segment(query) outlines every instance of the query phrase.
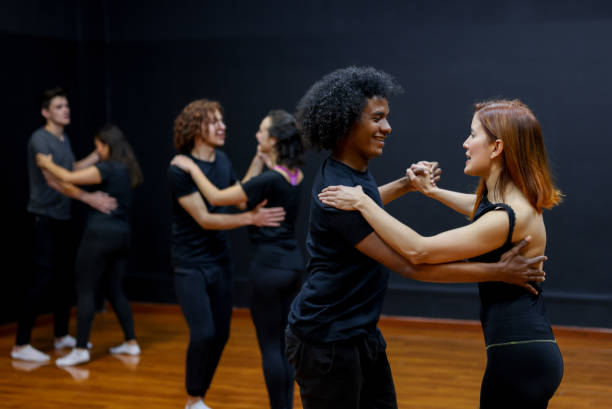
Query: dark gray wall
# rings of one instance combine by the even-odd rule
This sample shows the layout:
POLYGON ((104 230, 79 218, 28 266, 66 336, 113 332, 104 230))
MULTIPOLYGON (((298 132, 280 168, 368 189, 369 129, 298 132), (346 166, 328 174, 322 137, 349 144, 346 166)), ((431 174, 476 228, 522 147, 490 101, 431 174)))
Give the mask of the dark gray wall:
MULTIPOLYGON (((396 76, 407 92, 391 100, 393 133, 383 157, 372 162, 371 169, 379 184, 400 176, 409 164, 420 159, 438 159, 445 170, 441 186, 459 190, 472 190, 477 182, 462 174, 464 151, 460 145, 468 132, 473 101, 494 97, 519 98, 531 106, 542 123, 552 166, 565 197, 564 204, 545 214, 549 237, 546 292, 549 314, 554 324, 611 326, 612 289, 605 260, 610 243, 607 235, 612 223, 604 208, 610 196, 608 177, 612 168, 605 156, 612 146, 607 125, 610 112, 612 57, 608 50, 612 32, 612 7, 605 2, 519 0, 503 6, 476 0, 461 2, 303 2, 298 5, 281 2, 156 2, 145 7, 139 4, 109 0, 95 3, 63 2, 72 14, 67 17, 39 1, 1 17, 2 41, 16 58, 7 69, 14 80, 9 96, 17 101, 14 115, 21 120, 11 130, 15 152, 24 152, 26 138, 40 120, 33 101, 41 88, 60 83, 71 90, 74 123, 68 131, 86 146, 94 129, 108 119, 120 125, 132 140, 145 174, 145 183, 136 193, 135 236, 128 287, 132 299, 173 301, 173 293, 169 260, 169 203, 165 177, 167 164, 173 154, 171 132, 173 119, 188 101, 202 97, 217 99, 224 105, 229 134, 226 149, 239 175, 245 171, 255 148, 254 132, 265 113, 272 108, 292 109, 305 90, 326 72, 348 65, 373 65, 396 76), (53 69, 42 70, 31 62, 42 53, 53 69), (56 51, 64 55, 59 61, 52 56, 56 51)), ((474 285, 437 285, 418 283, 392 276, 385 313, 439 317, 477 318, 478 304, 474 285)), ((467 222, 434 201, 412 194, 389 205, 387 210, 423 234, 432 234, 467 222)), ((246 279, 249 249, 243 229, 231 233, 236 259, 236 304, 246 305, 246 279)), ((26 178, 20 173, 15 201, 6 209, 11 214, 25 215, 26 178)), ((324 154, 311 152, 305 171, 309 183, 324 154)), ((19 154, 2 166, 25 170, 24 154, 19 154)), ((304 208, 299 231, 302 244, 306 231, 306 212, 304 208)), ((27 240, 16 224, 17 244, 27 240)))

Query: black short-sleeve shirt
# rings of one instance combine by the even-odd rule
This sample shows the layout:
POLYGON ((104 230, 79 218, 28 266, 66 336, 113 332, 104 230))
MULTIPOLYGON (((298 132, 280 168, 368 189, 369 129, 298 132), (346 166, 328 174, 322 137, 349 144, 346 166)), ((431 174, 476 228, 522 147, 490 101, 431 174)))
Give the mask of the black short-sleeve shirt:
POLYGON ((295 226, 298 215, 302 188, 302 184, 292 185, 278 172, 271 170, 267 170, 250 179, 242 185, 244 191, 248 199, 248 207, 251 209, 267 198, 266 207, 275 207, 279 206, 285 208, 286 216, 280 227, 262 227, 248 226, 249 238, 253 243, 270 243, 274 242, 295 239, 295 226))
MULTIPOLYGON (((172 262, 174 267, 193 267, 209 263, 213 263, 223 258, 229 257, 229 242, 225 232, 216 230, 204 230, 179 203, 178 199, 198 191, 197 186, 190 175, 175 166, 170 166, 168 170, 168 176, 172 205, 172 262)), ((237 179, 230 161, 224 152, 217 150, 215 156, 215 160, 211 162, 199 160, 192 155, 188 155, 200 168, 210 181, 219 189, 224 189, 236 183, 237 179)), ((213 206, 202 196, 209 213, 228 213, 228 206, 213 206)))
POLYGON ((117 161, 104 161, 94 164, 100 173, 102 181, 97 187, 97 189, 106 193, 117 200, 117 208, 109 214, 105 214, 94 209, 89 210, 87 222, 87 227, 106 228, 129 229, 130 223, 129 219, 132 202, 132 194, 130 174, 127 164, 117 161))
POLYGON ((365 193, 382 206, 378 188, 369 171, 361 172, 329 157, 323 162, 313 184, 311 199, 309 230, 307 241, 308 262, 307 267, 307 278, 291 306, 289 317, 289 325, 297 335, 315 342, 330 342, 347 339, 374 331, 379 318, 390 272, 381 265, 357 250, 354 246, 374 231, 358 211, 343 211, 322 204, 316 195, 325 187, 333 185, 362 186, 365 193))

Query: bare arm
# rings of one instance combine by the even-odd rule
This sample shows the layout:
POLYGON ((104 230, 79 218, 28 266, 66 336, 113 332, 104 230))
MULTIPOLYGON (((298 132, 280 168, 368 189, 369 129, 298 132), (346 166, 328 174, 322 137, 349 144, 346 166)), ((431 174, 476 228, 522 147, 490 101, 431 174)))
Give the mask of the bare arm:
POLYGON ((407 171, 406 175, 409 179, 412 186, 417 190, 427 196, 437 200, 454 210, 460 213, 468 216, 472 213, 476 200, 475 194, 462 193, 439 188, 436 184, 431 182, 431 178, 427 177, 428 170, 423 168, 419 164, 411 166, 407 171))
POLYGON ((89 154, 89 155, 82 159, 78 161, 74 162, 73 166, 74 170, 78 170, 86 168, 90 166, 92 166, 100 160, 99 156, 95 150, 89 154))
POLYGON ((374 231, 355 246, 359 251, 405 277, 421 281, 444 283, 453 283, 501 281, 524 287, 532 293, 537 294, 537 290, 528 283, 544 281, 545 275, 543 271, 531 266, 539 264, 547 258, 543 256, 526 259, 520 255, 520 250, 528 244, 528 240, 523 240, 512 249, 504 254, 499 263, 484 263, 458 262, 434 265, 414 264, 403 258, 386 244, 374 231))
POLYGON ((47 183, 51 188, 68 197, 78 200, 103 213, 110 214, 117 206, 117 200, 104 192, 98 191, 92 193, 84 191, 70 183, 60 181, 45 169, 41 169, 47 183))
POLYGON ((241 181, 242 183, 246 183, 251 178, 260 174, 266 166, 271 169, 272 165, 268 156, 259 150, 259 145, 258 149, 247 171, 241 181))
POLYGON ((381 199, 384 205, 402 196, 407 193, 415 190, 410 181, 408 177, 403 177, 396 180, 383 185, 378 188, 381 199))
MULTIPOLYGON (((415 191, 416 189, 408 175, 379 187, 379 192, 383 204, 386 204, 396 199, 409 192, 415 191)), ((426 169, 431 182, 434 186, 439 181, 442 170, 438 166, 437 162, 420 161, 416 166, 414 170, 417 174, 424 173, 426 169)))
POLYGON ((475 222, 459 228, 446 231, 431 237, 424 237, 389 214, 362 191, 360 187, 332 186, 324 189, 319 195, 320 200, 326 204, 344 210, 358 210, 384 241, 399 254, 414 263, 441 263, 466 259, 489 252, 500 247, 505 243, 509 230, 508 215, 504 212, 489 212, 475 222))
POLYGON ((237 183, 224 189, 218 189, 206 176, 201 170, 189 157, 182 155, 177 155, 171 160, 171 165, 177 166, 190 175, 201 193, 202 193, 208 202, 214 206, 234 205, 238 205, 247 201, 248 199, 241 185, 237 183))
POLYGON ((248 225, 267 226, 273 227, 278 226, 285 216, 285 212, 283 208, 278 207, 272 208, 263 208, 265 201, 261 203, 254 209, 250 211, 236 214, 219 214, 209 213, 207 208, 199 192, 196 191, 189 195, 178 198, 179 203, 202 228, 209 230, 227 230, 248 225))
POLYGON ((42 169, 47 171, 56 178, 62 182, 78 185, 85 185, 98 184, 102 182, 102 177, 97 167, 92 166, 79 170, 71 171, 54 163, 52 159, 52 155, 46 155, 39 153, 36 156, 36 161, 38 165, 42 169))

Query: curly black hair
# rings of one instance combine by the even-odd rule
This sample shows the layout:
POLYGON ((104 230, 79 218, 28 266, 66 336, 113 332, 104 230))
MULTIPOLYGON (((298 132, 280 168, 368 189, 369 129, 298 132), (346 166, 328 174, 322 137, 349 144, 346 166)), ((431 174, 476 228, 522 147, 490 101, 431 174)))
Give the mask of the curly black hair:
POLYGON ((375 97, 387 98, 402 91, 401 86, 393 77, 372 67, 358 67, 353 66, 337 70, 325 76, 313 85, 300 100, 297 107, 296 116, 298 127, 305 141, 309 145, 318 149, 332 149, 337 146, 339 142, 347 136, 352 126, 360 117, 369 99, 375 97))

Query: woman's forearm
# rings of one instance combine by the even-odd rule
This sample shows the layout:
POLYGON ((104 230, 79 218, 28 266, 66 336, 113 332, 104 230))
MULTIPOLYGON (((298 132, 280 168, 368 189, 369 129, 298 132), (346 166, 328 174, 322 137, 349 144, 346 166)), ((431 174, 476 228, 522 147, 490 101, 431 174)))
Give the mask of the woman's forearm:
POLYGON ((424 192, 424 194, 431 198, 435 199, 458 212, 465 215, 471 215, 476 201, 476 194, 461 193, 436 187, 428 192, 424 192))
POLYGON ((242 183, 246 183, 247 181, 253 177, 258 175, 263 171, 264 163, 262 159, 257 155, 255 155, 247 171, 241 181, 242 183))
POLYGON ((387 244, 402 256, 414 263, 417 263, 421 261, 425 252, 424 247, 423 237, 407 226, 392 216, 379 206, 367 195, 363 195, 363 199, 356 204, 357 209, 376 232, 387 244))
POLYGON ((247 197, 239 183, 224 189, 218 189, 206 176, 199 167, 195 166, 190 172, 191 176, 199 190, 202 193, 209 203, 215 206, 236 205, 247 201, 247 197))
POLYGON ((61 182, 69 183, 73 182, 69 179, 71 179, 72 172, 52 162, 45 165, 45 169, 61 182))

